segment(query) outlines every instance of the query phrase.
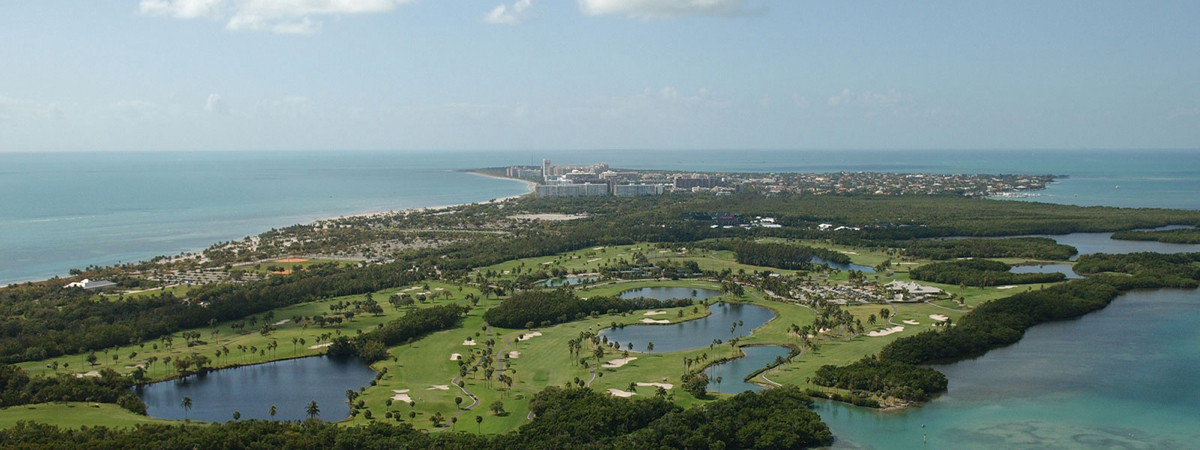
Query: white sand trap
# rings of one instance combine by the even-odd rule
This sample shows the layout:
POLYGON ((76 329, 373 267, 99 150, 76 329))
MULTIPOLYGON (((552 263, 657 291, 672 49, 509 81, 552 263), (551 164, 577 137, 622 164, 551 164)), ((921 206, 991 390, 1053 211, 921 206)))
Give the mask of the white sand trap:
POLYGON ((518 341, 522 341, 527 340, 533 337, 542 336, 542 333, 538 332, 534 331, 536 332, 526 333, 528 334, 523 334, 517 338, 518 341))
POLYGON ((613 388, 606 389, 611 395, 619 397, 626 398, 632 397, 635 393, 613 388))
POLYGON ((587 259, 587 263, 591 263, 594 262, 599 261, 603 258, 593 258, 588 260, 587 259))
POLYGON ((411 402, 412 400, 408 393, 410 389, 402 389, 400 390, 393 390, 395 395, 390 398, 394 401, 399 401, 405 403, 411 402))
POLYGON ((903 320, 902 322, 908 325, 919 325, 920 323, 916 321, 912 320, 903 320))
POLYGON ((929 318, 939 322, 943 322, 949 319, 948 318, 948 317, 944 315, 936 314, 930 314, 929 318))
POLYGON ((510 351, 508 355, 510 359, 515 359, 519 358, 520 354, 520 352, 518 351, 510 351))
POLYGON ((440 287, 433 289, 436 291, 444 291, 445 289, 440 287))
POLYGON ((313 350, 332 346, 333 344, 331 341, 330 343, 326 343, 314 345, 309 347, 309 349, 313 349, 313 350))
POLYGON ((649 311, 644 313, 645 317, 646 316, 662 315, 668 313, 665 311, 660 311, 649 311))
POLYGON ((456 361, 460 359, 462 356, 461 354, 457 353, 452 353, 450 356, 450 360, 452 361, 456 361))
POLYGON ((840 253, 851 255, 858 255, 858 253, 857 252, 849 251, 840 251, 840 253))
POLYGON ((627 364, 632 361, 637 359, 637 357, 629 357, 625 358, 617 359, 602 364, 602 368, 618 368, 623 366, 627 364))
POLYGON ((449 385, 432 385, 426 390, 440 390, 445 391, 449 390, 449 385))
POLYGON ((661 254, 665 254, 669 252, 666 250, 661 250, 657 253, 661 254))
POLYGON ((652 382, 650 383, 639 382, 635 384, 640 387, 661 387, 668 390, 673 389, 673 384, 667 383, 654 383, 652 382))
POLYGON ((668 324, 671 322, 668 320, 657 320, 648 318, 645 318, 641 319, 642 324, 643 323, 650 324, 668 324))
POLYGON ((504 270, 506 271, 501 272, 506 275, 511 274, 511 271, 509 270, 504 270))
POLYGON ((873 331, 866 334, 872 337, 877 337, 886 336, 895 333, 904 331, 904 326, 896 326, 885 330, 873 331))
POLYGON ((100 377, 100 373, 97 371, 93 370, 82 374, 75 374, 76 379, 77 378, 92 377, 100 377))
POLYGON ((606 247, 594 247, 593 250, 602 250, 606 247))
POLYGON ((420 286, 414 286, 404 290, 404 292, 416 290, 420 289, 420 286))
POLYGON ((473 339, 469 339, 463 341, 462 345, 467 346, 474 346, 477 344, 476 343, 473 339))
POLYGON ((272 324, 275 326, 280 326, 290 322, 290 319, 284 319, 272 324))
POLYGON ((1004 290, 1016 288, 1018 286, 1014 285, 1007 285, 1005 286, 1000 286, 995 288, 999 290, 1004 290))

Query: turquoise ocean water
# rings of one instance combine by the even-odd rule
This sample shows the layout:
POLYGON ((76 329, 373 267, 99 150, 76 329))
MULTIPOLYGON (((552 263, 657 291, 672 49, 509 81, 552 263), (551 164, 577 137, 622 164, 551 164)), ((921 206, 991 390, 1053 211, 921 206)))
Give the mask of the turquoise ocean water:
MULTIPOLYGON (((545 157, 557 164, 583 164, 603 161, 622 168, 757 172, 833 172, 848 171, 1057 174, 1071 176, 1029 200, 1082 205, 1200 209, 1200 151, 681 151, 465 152, 263 152, 0 154, 0 283, 43 278, 92 264, 110 264, 193 250, 282 226, 353 213, 487 200, 525 192, 524 184, 458 173, 463 168, 539 163, 545 157)), ((939 367, 950 378, 950 391, 927 405, 904 411, 883 412, 824 402, 817 409, 836 434, 838 448, 1109 448, 1113 449, 1200 448, 1200 295, 1197 291, 1162 291, 1128 293, 1104 310, 1076 320, 1033 327, 1022 342, 971 360, 939 367)))

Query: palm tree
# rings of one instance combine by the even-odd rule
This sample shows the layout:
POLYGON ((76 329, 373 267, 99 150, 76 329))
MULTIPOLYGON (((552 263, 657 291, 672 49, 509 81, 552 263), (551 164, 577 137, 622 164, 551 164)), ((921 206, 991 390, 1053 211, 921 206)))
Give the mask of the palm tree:
POLYGON ((475 419, 475 420, 477 424, 477 433, 480 434, 482 433, 480 431, 481 423, 483 420, 482 416, 478 415, 477 415, 475 419))
POLYGON ((647 345, 647 351, 651 353, 654 347, 654 346, 653 342, 648 342, 647 345))
POLYGON ((320 411, 316 401, 314 400, 307 405, 306 410, 307 415, 311 419, 315 419, 319 417, 320 411))
POLYGON ((185 420, 188 420, 187 413, 191 408, 193 404, 191 397, 184 396, 181 402, 181 406, 185 409, 185 420))
POLYGON ((269 409, 269 411, 268 411, 271 418, 273 419, 276 414, 277 410, 275 405, 272 405, 269 409))

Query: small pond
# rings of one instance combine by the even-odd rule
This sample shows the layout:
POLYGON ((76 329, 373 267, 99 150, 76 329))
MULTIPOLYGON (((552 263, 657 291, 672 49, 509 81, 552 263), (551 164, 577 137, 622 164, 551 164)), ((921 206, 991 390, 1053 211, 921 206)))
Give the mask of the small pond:
POLYGON ((852 270, 867 273, 875 273, 875 271, 872 267, 851 263, 841 263, 833 262, 817 257, 813 257, 811 260, 812 263, 821 264, 837 269, 847 271, 852 270))
POLYGON ((1073 279, 1084 278, 1074 272, 1072 266, 1065 264, 1045 264, 1041 265, 1019 265, 1011 268, 1009 272, 1016 273, 1063 273, 1069 279, 1073 279))
POLYGON ((273 404, 276 408, 275 420, 300 420, 306 418, 306 408, 310 401, 317 401, 322 419, 332 421, 344 419, 349 415, 345 392, 368 385, 375 375, 373 370, 355 359, 341 360, 324 357, 307 357, 221 370, 183 380, 170 380, 133 388, 135 392, 146 404, 149 417, 179 420, 185 419, 182 398, 189 397, 193 404, 186 416, 193 420, 221 422, 232 420, 233 411, 239 411, 242 419, 272 419, 268 412, 273 404))
POLYGON ((721 292, 711 289, 679 287, 649 287, 627 290, 620 293, 619 296, 625 299, 630 299, 642 297, 660 300, 685 299, 701 300, 721 295, 721 292))
MULTIPOLYGON (((752 330, 762 326, 776 316, 770 309, 758 306, 730 303, 709 305, 711 314, 705 318, 666 325, 631 325, 617 329, 604 329, 598 334, 608 337, 609 341, 616 341, 625 349, 628 343, 633 343, 633 351, 642 352, 646 351, 647 343, 654 343, 653 353, 661 353, 674 352, 706 347, 715 339, 726 341, 733 337, 749 336, 752 330), (734 333, 730 332, 730 327, 734 327, 734 333), (733 326, 740 321, 743 325, 733 326)), ((668 319, 663 316, 645 316, 649 319, 668 319)))
POLYGON ((754 391, 762 390, 761 386, 743 381, 745 376, 775 361, 777 357, 786 358, 790 352, 788 348, 780 346, 747 346, 741 348, 744 356, 738 359, 711 366, 705 370, 710 380, 707 391, 734 394, 749 390, 754 391), (719 384, 716 380, 717 376, 723 378, 719 384))
POLYGON ((576 285, 585 282, 595 282, 598 278, 594 276, 588 277, 576 277, 554 278, 545 281, 544 286, 549 287, 555 287, 569 285, 576 285))

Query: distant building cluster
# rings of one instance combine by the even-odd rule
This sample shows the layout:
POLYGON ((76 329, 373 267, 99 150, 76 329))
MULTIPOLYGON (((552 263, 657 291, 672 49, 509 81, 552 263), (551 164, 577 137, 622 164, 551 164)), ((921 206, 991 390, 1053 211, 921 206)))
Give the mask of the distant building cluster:
MULTIPOLYGON (((666 186, 662 184, 630 183, 616 172, 610 171, 606 162, 583 166, 552 166, 550 159, 545 159, 539 169, 542 175, 542 183, 535 187, 535 195, 540 198, 555 197, 606 196, 631 197, 661 195, 666 192, 666 186)), ((508 172, 527 173, 528 169, 517 167, 510 167, 508 172)))

